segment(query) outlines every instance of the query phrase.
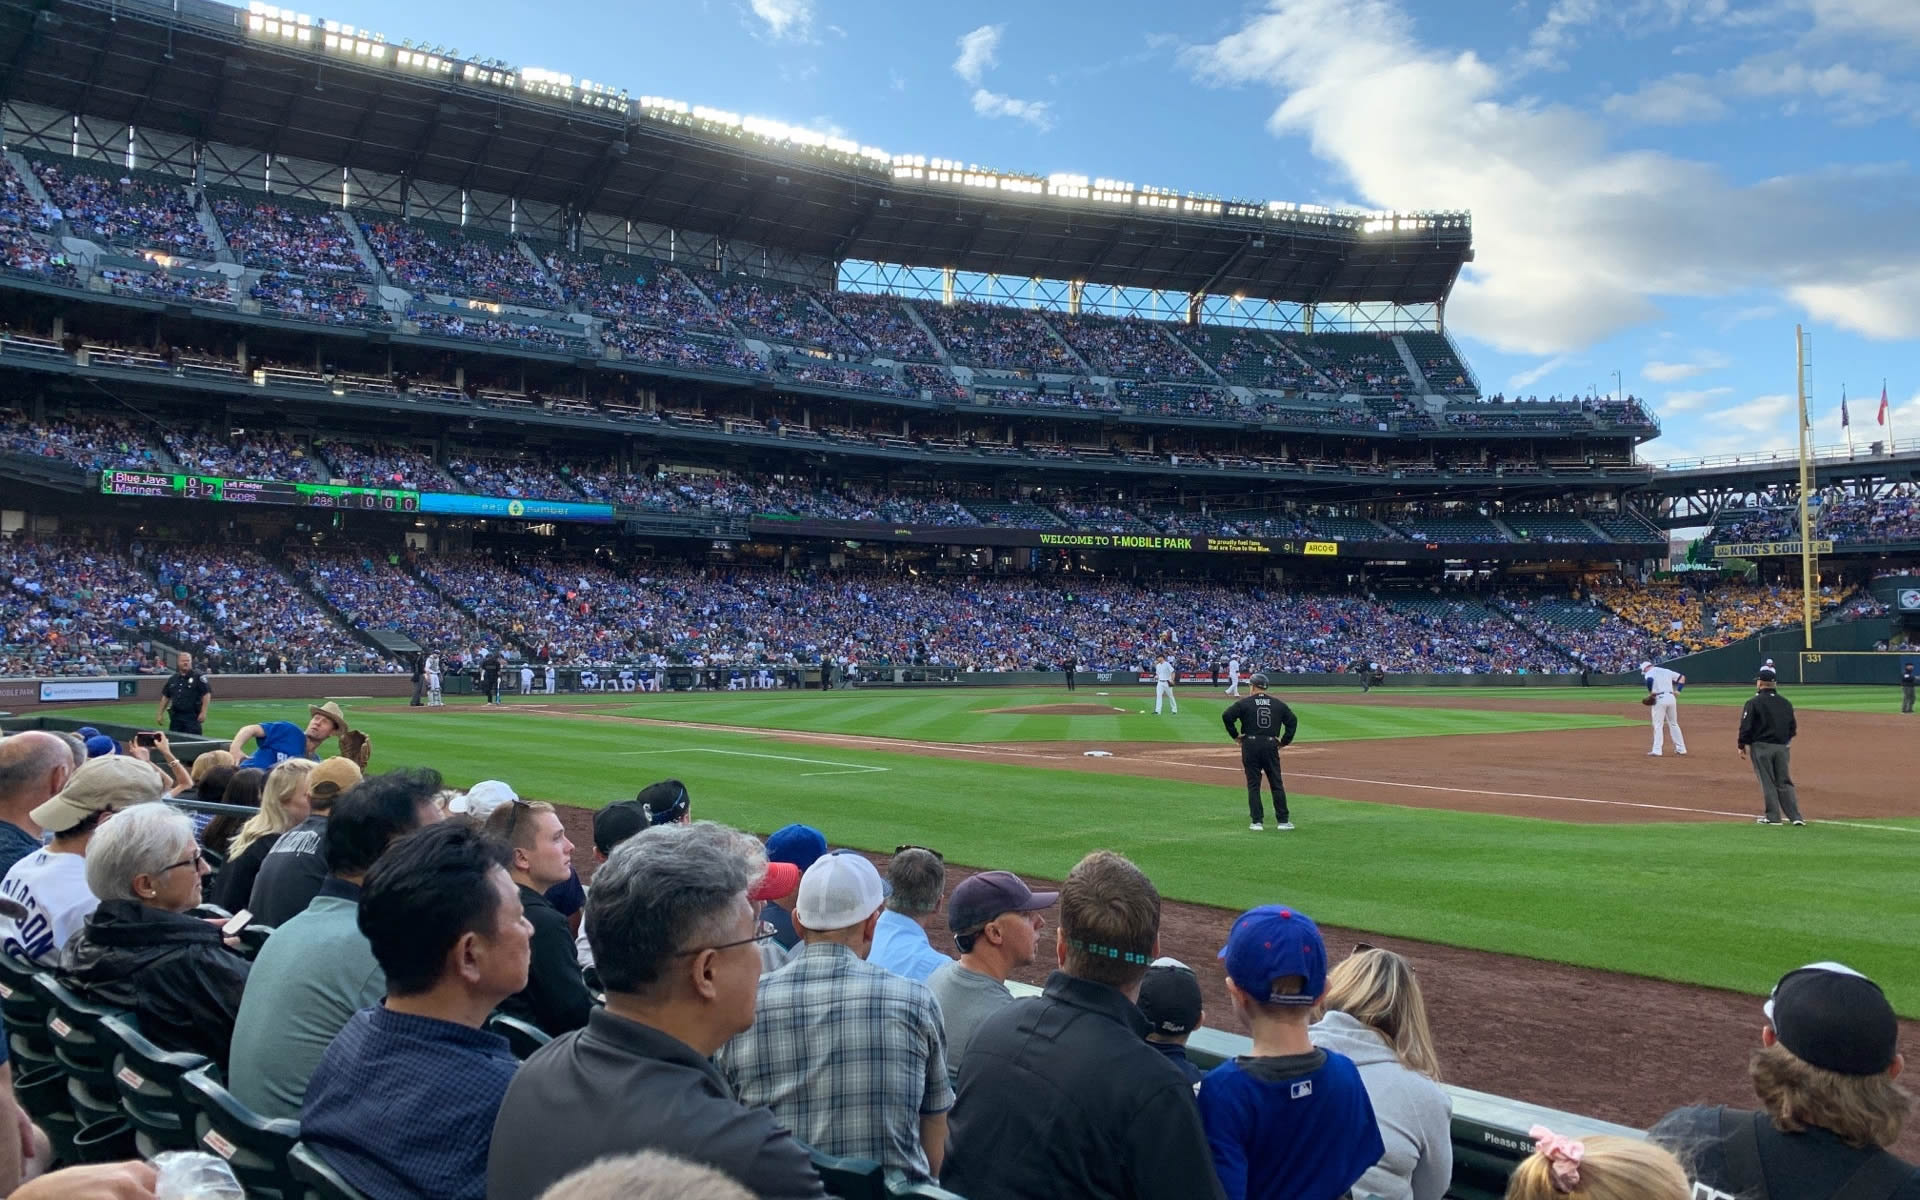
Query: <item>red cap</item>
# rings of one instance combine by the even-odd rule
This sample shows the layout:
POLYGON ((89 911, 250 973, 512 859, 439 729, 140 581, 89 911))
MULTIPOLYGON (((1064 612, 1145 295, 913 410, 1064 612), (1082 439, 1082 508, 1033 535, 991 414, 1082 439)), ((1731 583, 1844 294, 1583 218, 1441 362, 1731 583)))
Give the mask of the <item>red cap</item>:
POLYGON ((801 874, 799 867, 791 863, 769 862, 764 876, 748 893, 748 900, 757 903, 780 899, 793 894, 800 884, 801 874))

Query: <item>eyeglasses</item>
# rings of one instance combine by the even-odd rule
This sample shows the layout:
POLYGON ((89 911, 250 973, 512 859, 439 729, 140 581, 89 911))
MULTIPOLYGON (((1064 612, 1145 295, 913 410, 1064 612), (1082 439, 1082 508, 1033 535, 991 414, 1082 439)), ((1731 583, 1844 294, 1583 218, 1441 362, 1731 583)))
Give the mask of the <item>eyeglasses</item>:
POLYGON ((162 875, 175 869, 190 866, 197 867, 204 862, 203 853, 197 848, 192 857, 170 864, 154 873, 155 876, 162 875))
POLYGON ((895 856, 910 850, 919 850, 932 855, 938 860, 944 864, 944 856, 938 851, 928 847, 910 844, 897 845, 894 851, 895 856))
POLYGON ((674 957, 695 955, 709 951, 718 951, 741 946, 760 943, 778 936, 776 931, 768 927, 752 937, 711 946, 698 947, 674 952, 674 957))
POLYGON ((509 802, 512 808, 503 838, 509 846, 513 845, 514 834, 520 812, 531 807, 528 801, 516 797, 509 802))

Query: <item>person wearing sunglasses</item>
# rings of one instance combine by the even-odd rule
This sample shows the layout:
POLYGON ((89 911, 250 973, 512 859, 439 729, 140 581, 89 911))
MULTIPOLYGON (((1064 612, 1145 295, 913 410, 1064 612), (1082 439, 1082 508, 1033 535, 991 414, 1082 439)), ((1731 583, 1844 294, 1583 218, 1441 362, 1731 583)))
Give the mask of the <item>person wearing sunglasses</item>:
POLYGON ((202 901, 201 884, 209 869, 194 838, 191 819, 168 805, 144 802, 117 813, 96 832, 86 854, 86 881, 101 903, 68 945, 58 976, 93 1002, 134 1012, 145 1036, 163 1049, 204 1055, 226 1068, 232 1031, 249 971, 249 962, 224 942, 219 924, 186 915, 202 901))

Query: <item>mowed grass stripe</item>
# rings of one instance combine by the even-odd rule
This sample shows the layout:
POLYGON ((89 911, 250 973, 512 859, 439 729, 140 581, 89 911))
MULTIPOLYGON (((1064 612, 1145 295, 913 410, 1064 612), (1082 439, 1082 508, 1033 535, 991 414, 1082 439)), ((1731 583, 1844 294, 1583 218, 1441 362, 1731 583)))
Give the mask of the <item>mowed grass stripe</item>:
MULTIPOLYGON (((1295 797, 1296 832, 1249 832, 1239 788, 1059 771, 789 743, 741 734, 585 721, 468 708, 436 713, 358 713, 355 722, 374 736, 376 770, 417 763, 438 767, 456 786, 501 777, 530 797, 597 807, 668 775, 688 782, 697 815, 763 833, 796 819, 819 825, 835 844, 882 851, 907 841, 936 846, 953 861, 1058 879, 1090 848, 1111 847, 1136 859, 1168 897, 1236 909, 1266 902, 1290 902, 1328 922, 1388 934, 1760 993, 1791 963, 1838 957, 1880 978, 1903 1013, 1920 1017, 1920 892, 1910 886, 1914 835, 1816 824, 1796 831, 1734 823, 1598 826, 1295 797), (810 777, 833 768, 790 759, 886 767, 884 772, 810 777), (764 758, 685 752, 709 748, 784 757, 764 758)), ((246 705, 246 719, 302 717, 305 704, 246 705)), ((150 708, 133 704, 114 715, 136 724, 150 708)), ((88 718, 114 719, 93 707, 88 718)))

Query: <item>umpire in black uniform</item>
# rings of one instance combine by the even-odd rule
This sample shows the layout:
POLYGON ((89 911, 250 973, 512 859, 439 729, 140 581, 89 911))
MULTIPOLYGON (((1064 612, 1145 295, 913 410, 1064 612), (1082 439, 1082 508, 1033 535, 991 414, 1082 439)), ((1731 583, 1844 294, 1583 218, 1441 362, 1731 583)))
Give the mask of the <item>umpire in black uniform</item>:
POLYGON ((1916 676, 1915 668, 1913 662, 1905 662, 1903 666, 1903 670, 1900 681, 1902 692, 1902 706, 1901 711, 1904 715, 1913 713, 1915 708, 1916 676))
POLYGON ((194 669, 192 654, 179 653, 176 672, 168 678, 162 688, 160 716, 168 721, 167 732, 197 735, 204 733, 203 725, 212 693, 211 687, 203 674, 194 669))
POLYGON ((1756 819, 1759 824, 1778 825, 1788 821, 1794 826, 1803 826, 1805 822, 1797 805, 1797 790, 1790 776, 1790 743, 1797 733, 1797 722, 1792 705, 1776 691, 1776 671, 1763 666, 1756 681, 1756 693, 1743 707, 1736 745, 1743 757, 1749 757, 1763 793, 1764 814, 1756 819))
POLYGON ((1293 830, 1280 769, 1279 750, 1294 741, 1298 720, 1291 707, 1267 693, 1268 679, 1264 674, 1255 673, 1248 679, 1252 692, 1225 710, 1223 720, 1228 735, 1240 743, 1242 761, 1247 781, 1251 830, 1264 830, 1264 815, 1261 798, 1261 782, 1263 774, 1272 787, 1277 830, 1293 830))

